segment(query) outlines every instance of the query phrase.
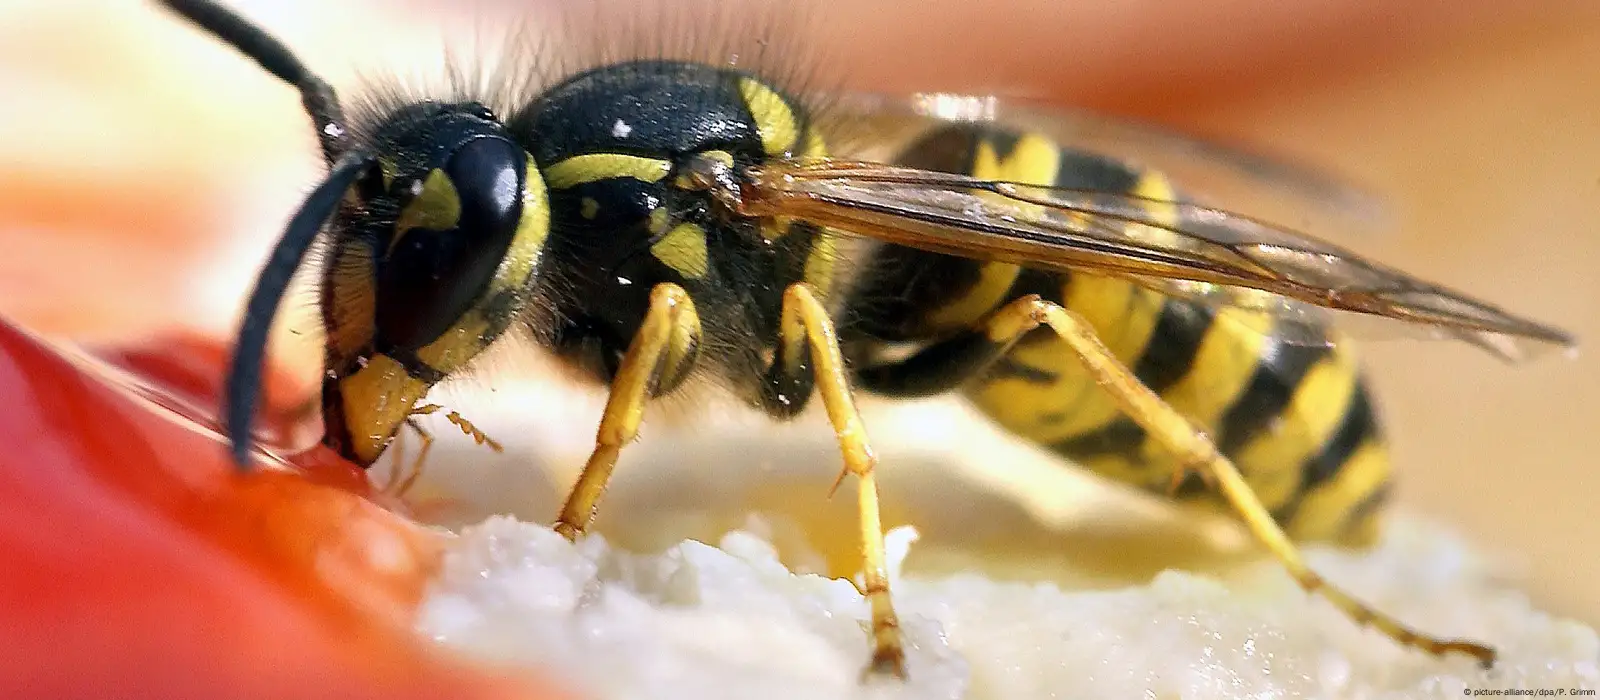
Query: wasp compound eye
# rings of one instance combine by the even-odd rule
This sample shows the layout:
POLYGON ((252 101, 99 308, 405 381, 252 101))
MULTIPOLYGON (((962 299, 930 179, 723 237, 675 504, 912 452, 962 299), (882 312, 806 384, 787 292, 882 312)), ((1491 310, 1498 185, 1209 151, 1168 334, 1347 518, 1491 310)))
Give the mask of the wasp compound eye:
POLYGON ((444 164, 414 178, 387 245, 377 261, 376 328, 379 343, 393 349, 413 350, 432 342, 458 320, 488 286, 517 231, 522 212, 522 192, 526 182, 527 155, 517 145, 496 136, 469 139, 446 157, 444 164))

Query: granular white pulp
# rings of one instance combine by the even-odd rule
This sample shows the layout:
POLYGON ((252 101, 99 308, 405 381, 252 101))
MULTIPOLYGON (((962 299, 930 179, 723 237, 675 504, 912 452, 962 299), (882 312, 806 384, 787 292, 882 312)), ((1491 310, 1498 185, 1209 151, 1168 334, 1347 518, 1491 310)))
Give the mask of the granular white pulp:
MULTIPOLYGON (((462 530, 422 611, 419 627, 439 642, 492 662, 539 669, 594 698, 1114 698, 1372 698, 1463 697, 1484 689, 1572 690, 1600 688, 1600 642, 1592 628, 1535 611, 1525 596, 1495 579, 1488 564, 1448 533, 1400 518, 1377 548, 1360 554, 1310 547, 1308 558, 1323 574, 1419 629, 1489 641, 1502 653, 1498 667, 1485 673, 1464 657, 1436 658, 1397 646, 1376 632, 1358 628, 1323 600, 1306 595, 1270 560, 1245 567, 1222 579, 1168 570, 1145 585, 1098 591, 1065 590, 1054 584, 998 581, 973 572, 940 578, 895 577, 895 598, 909 646, 910 683, 857 683, 867 655, 866 606, 850 581, 791 573, 764 540, 746 532, 729 533, 716 547, 689 540, 651 556, 620 551, 595 535, 573 546, 542 525, 498 517, 462 530)), ((890 534, 897 564, 915 535, 905 527, 890 534)))

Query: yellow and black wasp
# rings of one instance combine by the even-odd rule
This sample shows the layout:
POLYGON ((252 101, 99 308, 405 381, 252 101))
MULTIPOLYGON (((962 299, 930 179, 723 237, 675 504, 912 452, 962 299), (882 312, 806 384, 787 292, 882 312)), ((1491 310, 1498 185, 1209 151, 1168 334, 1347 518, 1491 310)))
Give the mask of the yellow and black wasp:
POLYGON ((290 280, 319 235, 331 241, 321 269, 320 304, 328 338, 321 399, 326 445, 362 466, 377 460, 436 384, 458 373, 509 330, 526 326, 541 345, 610 388, 595 447, 554 526, 570 539, 586 531, 623 446, 635 438, 643 405, 705 375, 776 419, 791 418, 818 394, 843 451, 844 472, 859 478, 865 592, 871 607, 871 672, 904 675, 904 653, 888 587, 872 452, 852 391, 909 397, 960 390, 1003 427, 1115 480, 1230 508, 1303 586, 1404 645, 1494 660, 1488 646, 1425 636, 1354 599, 1307 569, 1292 540, 1366 541, 1389 489, 1389 467, 1374 407, 1349 349, 1320 308, 1394 319, 1510 356, 1535 345, 1571 346, 1568 335, 1283 228, 1186 199, 1162 173, 1062 144, 1047 130, 1018 129, 1004 121, 953 121, 907 101, 839 100, 823 116, 760 75, 730 65, 664 58, 604 62, 567 75, 508 110, 470 99, 396 100, 349 121, 333 91, 273 37, 207 0, 163 0, 166 5, 299 89, 330 171, 291 219, 249 299, 226 389, 225 424, 237 463, 247 466, 268 330, 290 280), (847 160, 829 154, 829 123, 893 125, 902 137, 886 158, 847 160))

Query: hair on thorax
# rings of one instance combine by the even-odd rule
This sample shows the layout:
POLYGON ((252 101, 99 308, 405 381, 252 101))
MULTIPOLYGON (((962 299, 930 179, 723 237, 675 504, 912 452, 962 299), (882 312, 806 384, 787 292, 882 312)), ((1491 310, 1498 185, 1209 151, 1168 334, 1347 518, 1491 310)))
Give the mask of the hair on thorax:
POLYGON ((834 80, 823 79, 821 67, 828 64, 806 40, 813 20, 793 4, 770 0, 731 2, 715 0, 576 0, 521 9, 518 16, 506 17, 504 8, 467 20, 473 29, 456 33, 441 27, 441 50, 436 60, 423 54, 402 72, 397 66, 358 67, 358 86, 343 92, 348 124, 356 143, 371 143, 377 131, 408 106, 423 103, 479 103, 503 120, 531 106, 550 88, 574 76, 607 65, 642 60, 682 60, 732 68, 753 76, 799 103, 812 115, 827 108, 816 96, 830 92, 834 80), (485 21, 497 21, 497 26, 485 27, 485 21))
MULTIPOLYGON (((439 29, 438 43, 420 42, 409 61, 363 65, 354 57, 356 80, 339 91, 355 147, 375 145, 382 133, 406 130, 406 119, 420 116, 416 105, 476 103, 486 106, 502 123, 536 103, 551 88, 575 76, 610 65, 637 61, 676 60, 730 68, 748 74, 794 101, 813 120, 828 107, 818 96, 832 93, 836 81, 821 77, 827 64, 805 38, 813 36, 811 18, 794 4, 775 0, 578 0, 571 2, 547 2, 515 10, 515 16, 498 4, 439 29)), ((482 357, 451 376, 448 385, 486 384, 492 376, 524 376, 535 353, 525 351, 541 344, 555 312, 548 294, 565 286, 561 270, 548 269, 541 294, 529 299, 521 318, 482 357)), ((668 413, 701 403, 716 392, 716 373, 706 373, 670 396, 656 398, 668 413)), ((325 235, 301 269, 308 273, 324 268, 329 241, 325 235)), ((715 338, 706 336, 702 350, 707 363, 735 349, 715 347, 715 338)), ((304 301, 315 304, 317 294, 309 294, 304 301)))

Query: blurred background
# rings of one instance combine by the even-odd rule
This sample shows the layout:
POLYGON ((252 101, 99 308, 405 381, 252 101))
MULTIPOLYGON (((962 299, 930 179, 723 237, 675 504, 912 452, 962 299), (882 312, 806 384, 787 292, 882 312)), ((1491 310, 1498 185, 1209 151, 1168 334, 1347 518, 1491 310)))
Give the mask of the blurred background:
MULTIPOLYGON (((1238 0, 826 3, 800 3, 808 21, 783 31, 846 86, 886 91, 941 90, 1039 99, 1146 120, 1305 161, 1346 175, 1388 199, 1395 218, 1391 230, 1339 241, 1384 261, 1594 339, 1600 324, 1600 8, 1590 3, 1307 1, 1259 4, 1238 0)), ((296 95, 242 59, 143 3, 127 0, 0 0, 0 312, 28 329, 82 343, 136 342, 176 328, 226 338, 258 266, 293 208, 320 173, 296 95)), ((1447 523, 1509 561, 1539 605, 1600 623, 1600 493, 1600 359, 1592 352, 1510 368, 1471 348, 1443 342, 1372 342, 1365 351, 1394 440, 1401 509, 1447 523)), ((871 405, 892 522, 916 522, 929 535, 1013 549, 1017 567, 1032 568, 1042 556, 1086 562, 1126 556, 1114 535, 1072 545, 1070 534, 1104 514, 1078 507, 1091 486, 994 434, 948 401, 902 408, 871 405), (982 530, 939 528, 938 519, 976 511, 1009 513, 982 530)), ((650 425, 645 441, 628 452, 602 523, 639 542, 733 524, 756 505, 794 514, 814 539, 831 534, 841 553, 855 550, 849 497, 820 505, 837 463, 825 425, 814 418, 780 429, 735 413, 678 411, 650 425), (693 511, 712 511, 724 520, 687 522, 693 511)), ((444 457, 429 493, 442 513, 462 502, 546 520, 592 437, 601 397, 548 379, 535 359, 508 358, 442 400, 509 445, 513 454, 495 457, 438 427, 444 457)), ((374 70, 436 70, 443 44, 470 52, 474 36, 551 16, 552 1, 252 0, 230 3, 273 31, 341 89, 374 70)), ((302 303, 278 339, 282 361, 317 376, 315 330, 302 303)), ((1187 564, 1180 529, 1146 566, 1187 564)), ((613 0, 596 10, 627 16, 630 4, 613 0)))

